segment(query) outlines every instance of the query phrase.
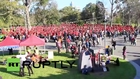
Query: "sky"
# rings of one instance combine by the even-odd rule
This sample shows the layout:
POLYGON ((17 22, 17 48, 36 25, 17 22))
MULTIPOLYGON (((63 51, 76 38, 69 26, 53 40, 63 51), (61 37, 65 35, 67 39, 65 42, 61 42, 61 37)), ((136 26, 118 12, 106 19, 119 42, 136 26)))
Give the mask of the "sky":
MULTIPOLYGON (((87 5, 85 4, 87 4, 91 2, 92 3, 96 3, 97 0, 54 0, 56 1, 58 5, 58 9, 61 9, 66 6, 70 6, 71 1, 73 6, 74 7, 75 7, 81 10, 87 5)), ((105 8, 107 8, 107 11, 111 11, 110 10, 110 4, 109 0, 98 0, 101 1, 104 3, 105 8)), ((109 12, 109 13, 110 13, 111 12, 109 12)))

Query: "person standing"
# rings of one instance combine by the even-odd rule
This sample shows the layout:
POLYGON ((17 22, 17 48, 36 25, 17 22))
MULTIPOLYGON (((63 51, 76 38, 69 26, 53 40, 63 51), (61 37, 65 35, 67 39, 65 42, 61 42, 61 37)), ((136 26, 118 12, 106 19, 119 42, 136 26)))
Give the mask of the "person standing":
POLYGON ((124 61, 126 57, 126 46, 124 46, 123 49, 122 56, 123 54, 123 56, 124 61))
POLYGON ((25 75, 23 65, 23 61, 21 57, 20 58, 20 69, 19 74, 20 76, 24 76, 25 75))
POLYGON ((72 45, 70 49, 71 49, 72 57, 73 59, 75 56, 76 50, 76 46, 74 45, 72 45))
POLYGON ((87 48, 90 48, 91 46, 91 42, 90 44, 89 40, 86 40, 86 44, 85 42, 87 48))
POLYGON ((105 52, 109 57, 111 54, 111 49, 109 45, 107 49, 106 47, 106 52, 105 52))
POLYGON ((35 45, 34 48, 34 53, 37 55, 39 55, 39 51, 37 47, 35 45))
POLYGON ((116 47, 116 42, 113 38, 112 41, 112 45, 115 51, 116 47))
POLYGON ((126 39, 127 37, 128 36, 124 35, 124 43, 128 42, 127 41, 126 39))
POLYGON ((62 43, 61 38, 60 36, 57 41, 56 39, 56 44, 58 49, 58 53, 62 52, 61 51, 62 44, 61 46, 62 43))

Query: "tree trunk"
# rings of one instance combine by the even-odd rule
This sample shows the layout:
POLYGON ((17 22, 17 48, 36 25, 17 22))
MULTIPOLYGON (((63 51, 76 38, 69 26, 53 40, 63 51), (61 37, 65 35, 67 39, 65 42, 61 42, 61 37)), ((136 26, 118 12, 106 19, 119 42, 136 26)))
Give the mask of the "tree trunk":
POLYGON ((111 5, 111 19, 110 26, 112 27, 113 16, 113 12, 114 0, 112 0, 111 5))
POLYGON ((131 25, 131 16, 129 12, 129 17, 128 21, 129 23, 127 24, 131 25))
POLYGON ((138 19, 137 22, 137 26, 139 26, 139 23, 140 19, 138 19))
POLYGON ((29 13, 29 8, 30 7, 26 6, 26 21, 27 29, 30 30, 31 28, 30 20, 29 13))

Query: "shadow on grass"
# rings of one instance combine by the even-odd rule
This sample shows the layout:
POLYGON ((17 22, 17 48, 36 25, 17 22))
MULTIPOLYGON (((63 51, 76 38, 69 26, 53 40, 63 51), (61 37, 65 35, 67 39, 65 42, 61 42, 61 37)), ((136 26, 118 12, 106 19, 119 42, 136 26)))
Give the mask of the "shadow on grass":
MULTIPOLYGON (((62 69, 59 71, 56 72, 58 73, 64 73, 68 75, 69 75, 69 72, 74 72, 70 74, 77 74, 77 69, 76 64, 77 66, 78 60, 76 59, 73 60, 68 60, 71 64, 73 62, 75 63, 71 66, 66 62, 68 61, 63 61, 62 65, 60 61, 59 61, 56 66, 56 69, 62 69), (64 67, 66 68, 61 68, 64 67)), ((23 78, 19 76, 19 72, 8 72, 6 68, 2 67, 0 67, 0 72, 6 73, 9 74, 16 76, 16 78, 23 78)), ((44 77, 36 78, 30 78, 27 73, 27 71, 25 71, 25 75, 27 75, 25 77, 29 79, 41 79, 39 78, 43 79, 41 78, 45 79, 45 77, 43 78, 44 77)), ((55 68, 55 64, 53 63, 52 63, 48 66, 54 68, 55 68)), ((36 69, 33 68, 34 73, 36 72, 34 70, 36 69)), ((52 77, 48 79, 52 79, 55 77, 52 77)), ((48 72, 52 72, 50 71, 45 71, 48 72)), ((23 70, 26 70, 26 66, 25 69, 23 70)), ((44 71, 44 70, 43 69, 43 71, 44 71)), ((34 75, 35 74, 33 74, 33 75, 34 75)), ((58 77, 58 79, 59 79, 59 78, 58 77)))
POLYGON ((27 78, 30 79, 94 79, 92 78, 97 79, 133 79, 135 75, 135 71, 133 67, 129 68, 130 67, 130 63, 126 62, 120 62, 120 66, 119 67, 113 64, 111 64, 109 65, 110 71, 105 73, 106 72, 91 73, 87 75, 80 74, 77 69, 76 67, 75 67, 71 69, 67 68, 69 69, 64 69, 69 71, 67 73, 63 73, 58 75, 54 75, 53 73, 48 76, 44 77, 43 76, 39 76, 36 78, 27 78), (131 71, 130 73, 126 73, 129 71, 131 71), (124 76, 121 75, 123 74, 124 76), (130 70, 127 70, 128 69, 130 70))
POLYGON ((8 72, 6 68, 0 68, 0 71, 6 73, 14 75, 20 77, 17 73, 18 72, 8 72))
POLYGON ((70 52, 68 53, 63 53, 65 52, 59 53, 56 51, 54 51, 54 56, 61 56, 70 58, 71 57, 71 53, 70 52))
MULTIPOLYGON (((74 65, 71 69, 70 66, 65 62, 63 66, 69 67, 67 68, 63 68, 62 70, 61 65, 60 61, 57 65, 56 69, 61 69, 58 71, 54 71, 59 74, 56 74, 52 73, 47 76, 47 72, 52 72, 51 71, 49 68, 48 71, 47 70, 43 69, 42 71, 33 69, 34 70, 34 74, 31 76, 35 75, 36 77, 34 78, 27 76, 24 77, 24 79, 94 79, 92 78, 97 79, 133 79, 135 75, 135 71, 136 72, 134 68, 133 68, 131 64, 125 61, 121 60, 120 65, 119 67, 115 66, 114 64, 110 64, 109 67, 110 71, 106 73, 102 72, 103 73, 91 73, 88 75, 84 75, 78 72, 78 68, 77 67, 78 61, 77 59, 73 59, 73 60, 68 60, 71 62, 74 60, 76 61, 74 64, 74 65), (41 75, 45 73, 46 72, 46 75, 41 75), (40 71, 39 74, 38 73, 37 75, 38 71, 40 71), (45 70, 45 72, 43 71, 45 70)), ((16 74, 11 72, 7 72, 6 69, 2 68, 0 68, 0 70, 1 72, 11 74, 16 76, 18 76, 14 78, 19 79, 21 78, 17 75, 18 73, 16 74)), ((54 68, 54 64, 53 63, 48 67, 54 68)), ((66 55, 61 55, 63 56, 68 56, 66 55)), ((58 54, 59 55, 60 57, 60 54, 58 54)))

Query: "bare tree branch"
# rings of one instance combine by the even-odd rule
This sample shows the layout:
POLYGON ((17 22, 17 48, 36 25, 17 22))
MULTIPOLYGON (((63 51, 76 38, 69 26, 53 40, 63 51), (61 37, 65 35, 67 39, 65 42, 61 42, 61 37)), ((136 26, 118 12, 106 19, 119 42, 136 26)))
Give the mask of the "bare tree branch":
POLYGON ((113 3, 111 2, 113 1, 109 0, 110 2, 111 5, 113 3))

